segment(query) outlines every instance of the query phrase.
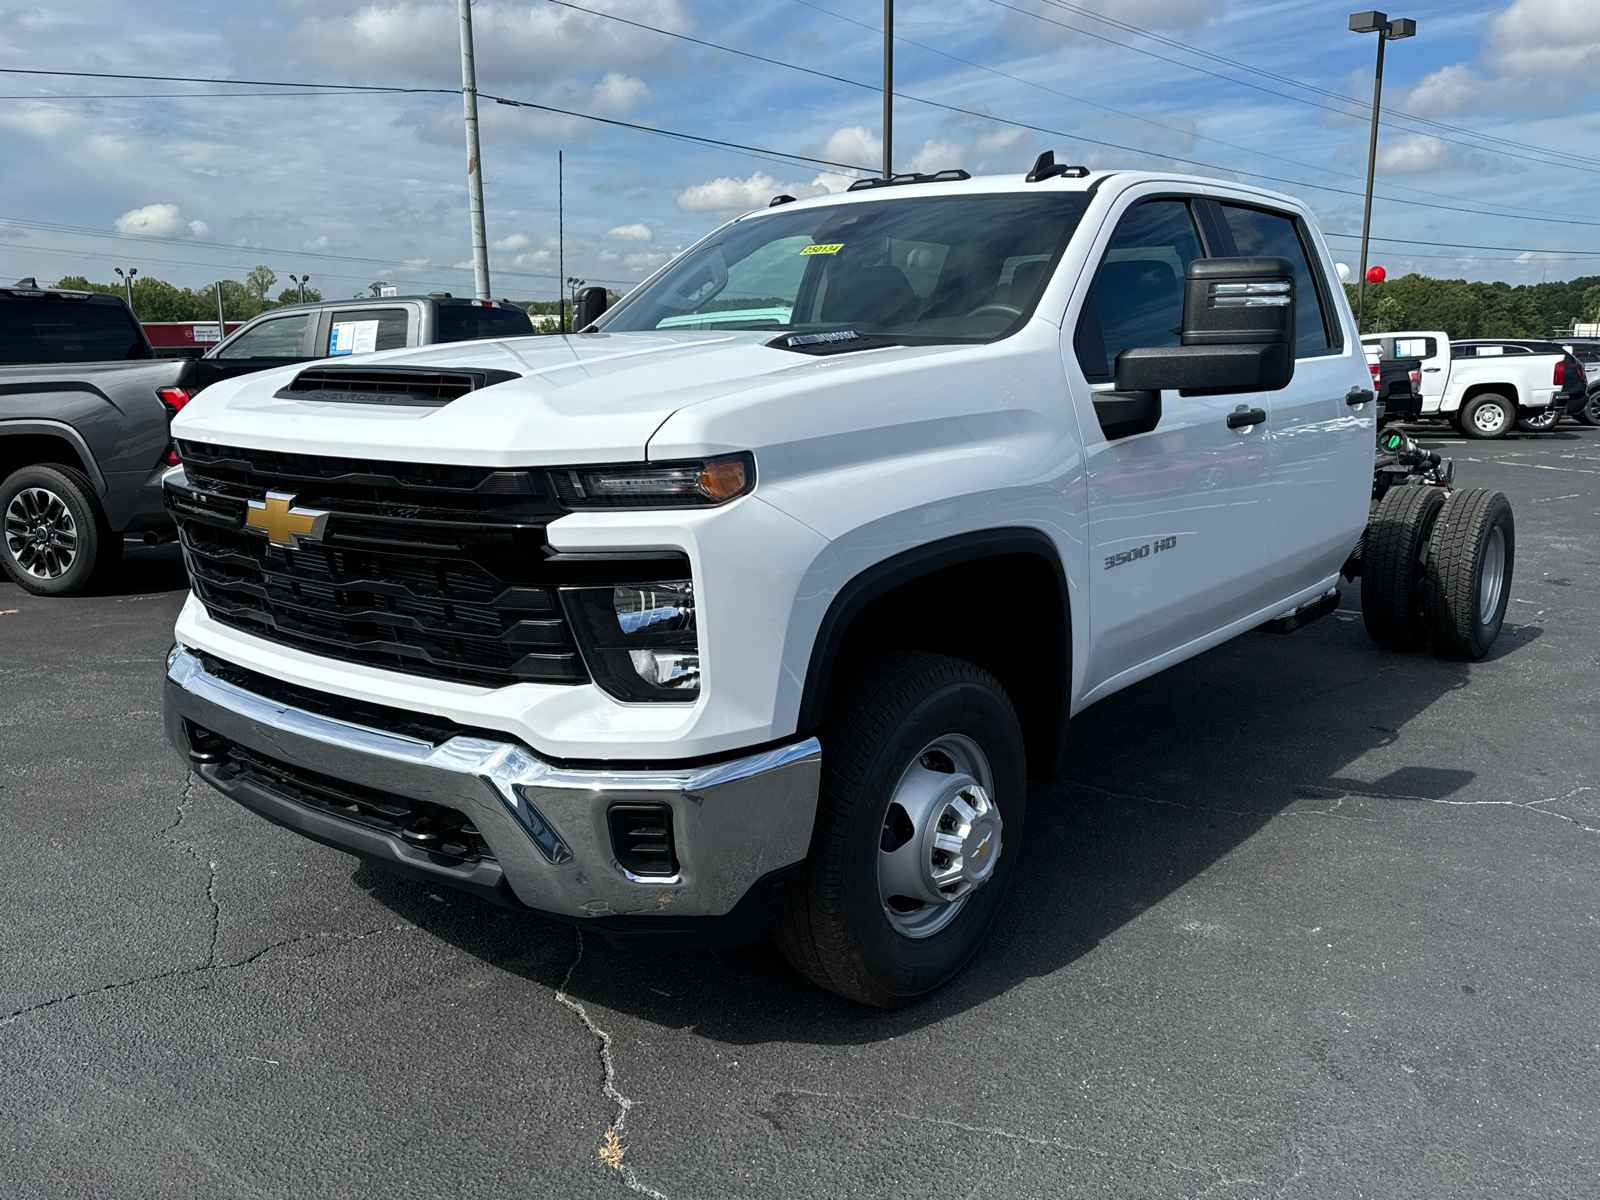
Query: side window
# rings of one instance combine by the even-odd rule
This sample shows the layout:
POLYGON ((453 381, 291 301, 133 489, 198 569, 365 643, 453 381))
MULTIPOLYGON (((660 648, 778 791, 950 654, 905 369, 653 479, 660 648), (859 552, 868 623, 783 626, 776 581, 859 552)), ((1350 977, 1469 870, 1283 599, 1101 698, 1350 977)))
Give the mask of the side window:
POLYGON ((1437 341, 1433 338, 1412 338, 1408 339, 1396 339, 1394 357, 1409 358, 1429 358, 1437 354, 1437 341))
POLYGON ((1112 380, 1116 356, 1126 348, 1180 345, 1186 271, 1190 262, 1204 256, 1188 202, 1180 199, 1160 199, 1139 203, 1122 216, 1096 275, 1074 335, 1075 353, 1087 379, 1094 383, 1112 380))
POLYGON ((267 320, 245 332, 217 354, 219 359, 278 359, 302 357, 302 345, 310 314, 304 313, 267 320))
POLYGON ((343 310, 333 312, 327 355, 337 356, 391 349, 405 348, 407 341, 408 312, 402 306, 363 310, 343 310))
POLYGON ((1296 279, 1296 354, 1313 354, 1327 349, 1333 344, 1328 335, 1328 325, 1322 307, 1322 294, 1311 266, 1295 220, 1289 216, 1223 202, 1220 207, 1234 240, 1238 256, 1272 256, 1287 258, 1294 264, 1296 279))

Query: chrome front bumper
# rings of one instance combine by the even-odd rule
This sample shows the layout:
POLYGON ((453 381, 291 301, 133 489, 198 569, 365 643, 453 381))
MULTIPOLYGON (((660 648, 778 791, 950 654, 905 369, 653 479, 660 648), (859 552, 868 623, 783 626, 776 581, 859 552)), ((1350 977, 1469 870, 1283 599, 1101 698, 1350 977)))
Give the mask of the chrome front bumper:
POLYGON ((566 919, 596 919, 604 927, 621 918, 632 932, 689 918, 750 917, 776 911, 780 890, 809 849, 820 777, 820 747, 814 738, 713 766, 652 770, 577 770, 552 766, 516 743, 463 735, 436 742, 322 715, 257 694, 209 672, 198 656, 179 646, 169 656, 164 704, 167 735, 201 778, 263 816, 313 838, 412 875, 496 897, 566 919), (192 725, 291 768, 464 812, 491 849, 495 859, 459 860, 412 845, 392 834, 330 814, 263 787, 241 782, 191 747, 192 725), (642 879, 623 870, 612 851, 606 812, 616 803, 646 801, 670 805, 680 870, 670 879, 642 879))

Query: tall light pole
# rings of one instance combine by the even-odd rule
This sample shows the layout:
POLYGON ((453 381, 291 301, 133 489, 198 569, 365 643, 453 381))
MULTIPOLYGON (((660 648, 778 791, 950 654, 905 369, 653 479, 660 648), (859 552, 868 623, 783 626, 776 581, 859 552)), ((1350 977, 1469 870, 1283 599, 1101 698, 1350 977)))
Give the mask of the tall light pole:
POLYGON ((115 273, 124 280, 126 296, 129 309, 133 311, 133 294, 132 289, 134 277, 138 274, 137 268, 129 268, 126 275, 121 267, 114 267, 115 273))
POLYGON ((1350 14, 1349 30, 1360 33, 1378 33, 1374 89, 1372 105, 1368 167, 1363 222, 1357 310, 1358 332, 1363 315, 1372 201, 1376 161, 1385 42, 1415 36, 1417 23, 1410 19, 1389 19, 1385 13, 1376 10, 1350 14))
POLYGON ((298 303, 304 304, 305 300, 305 290, 310 278, 309 274, 298 276, 290 273, 289 279, 298 286, 298 303))
POLYGON ((472 31, 471 0, 459 0, 461 62, 466 144, 468 156, 468 181, 476 299, 491 299, 487 253, 480 153, 479 128, 472 31))
POLYGON ((883 7, 883 106, 882 129, 882 177, 887 178, 892 177, 893 73, 893 0, 884 0, 883 7))

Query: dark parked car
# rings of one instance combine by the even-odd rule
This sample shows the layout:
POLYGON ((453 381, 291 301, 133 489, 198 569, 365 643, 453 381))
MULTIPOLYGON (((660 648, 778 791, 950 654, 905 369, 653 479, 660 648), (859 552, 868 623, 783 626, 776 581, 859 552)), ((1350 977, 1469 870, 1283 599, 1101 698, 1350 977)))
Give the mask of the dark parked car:
POLYGON ((1587 397, 1585 407, 1574 417, 1577 421, 1592 426, 1600 426, 1600 339, 1575 339, 1561 344, 1581 362, 1585 373, 1587 397))
POLYGON ((203 358, 156 358, 145 332, 120 296, 39 286, 30 278, 0 289, 0 567, 22 588, 39 595, 70 595, 117 565, 126 538, 155 543, 175 537, 175 527, 163 504, 160 476, 178 462, 169 437, 169 420, 204 387, 220 379, 312 359, 443 342, 533 334, 527 313, 501 302, 457 299, 446 294, 318 303, 271 310, 247 322, 203 358))

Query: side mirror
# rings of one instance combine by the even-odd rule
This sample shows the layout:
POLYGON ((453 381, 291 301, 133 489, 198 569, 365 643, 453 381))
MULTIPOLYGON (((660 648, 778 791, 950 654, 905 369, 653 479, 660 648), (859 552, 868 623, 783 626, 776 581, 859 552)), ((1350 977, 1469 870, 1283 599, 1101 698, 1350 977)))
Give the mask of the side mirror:
POLYGON ((1239 257, 1194 260, 1187 269, 1181 346, 1131 348, 1116 356, 1115 387, 1118 392, 1178 391, 1183 397, 1274 390, 1287 386, 1294 374, 1295 280, 1293 263, 1282 257, 1239 257))
POLYGON ((577 294, 573 309, 573 332, 582 332, 605 312, 608 306, 608 297, 605 287, 584 287, 577 294))

